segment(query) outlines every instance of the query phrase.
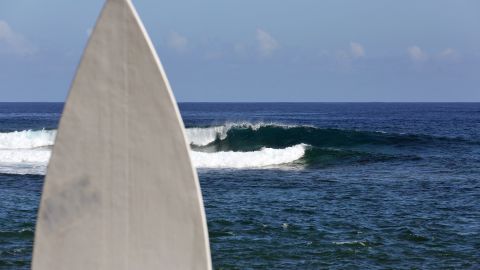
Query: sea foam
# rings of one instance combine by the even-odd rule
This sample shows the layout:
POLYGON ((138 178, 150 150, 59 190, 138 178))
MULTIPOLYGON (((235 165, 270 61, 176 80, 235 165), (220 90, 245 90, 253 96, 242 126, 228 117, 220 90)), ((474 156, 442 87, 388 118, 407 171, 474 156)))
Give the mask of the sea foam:
POLYGON ((46 168, 51 155, 51 149, 0 149, 0 173, 17 174, 45 174, 46 168))
POLYGON ((4 133, 0 133, 0 173, 19 174, 44 174, 51 154, 50 146, 52 146, 54 142, 56 134, 56 130, 38 130, 36 131, 28 130, 4 133))
POLYGON ((56 134, 56 130, 39 130, 35 131, 29 130, 22 131, 18 131, 6 133, 0 133, 0 149, 28 149, 53 145, 56 134))
POLYGON ((304 156, 307 145, 303 144, 300 144, 282 149, 263 148, 259 151, 243 152, 236 152, 232 151, 224 152, 217 152, 209 153, 192 151, 191 153, 193 164, 198 168, 258 168, 279 165, 293 162, 303 157, 304 156))

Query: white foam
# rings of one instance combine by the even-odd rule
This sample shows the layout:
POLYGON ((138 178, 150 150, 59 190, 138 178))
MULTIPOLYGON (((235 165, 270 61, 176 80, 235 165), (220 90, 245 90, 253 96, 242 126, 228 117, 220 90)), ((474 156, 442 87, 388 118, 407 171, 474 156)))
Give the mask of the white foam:
POLYGON ((215 127, 197 128, 186 128, 186 132, 189 143, 199 146, 203 146, 207 145, 212 142, 213 142, 218 138, 222 140, 226 138, 228 130, 231 129, 227 126, 213 126, 215 127))
POLYGON ((26 149, 20 149, 16 150, 0 150, 0 162, 9 163, 47 163, 49 160, 51 152, 49 149, 34 150, 26 149))
MULTIPOLYGON (((298 127, 297 125, 291 125, 273 122, 258 122, 254 123, 250 122, 230 122, 225 124, 225 125, 228 129, 235 128, 245 128, 245 129, 249 128, 253 130, 257 130, 263 127, 278 127, 286 129, 298 127)), ((305 125, 304 125, 303 127, 310 127, 305 125)))
POLYGON ((235 152, 231 151, 225 152, 219 152, 209 153, 192 151, 191 154, 193 164, 198 168, 256 168, 267 167, 289 163, 290 163, 299 159, 304 156, 307 145, 303 144, 300 144, 282 149, 263 148, 259 151, 243 152, 235 152))
POLYGON ((23 130, 25 131, 20 131, 4 133, 0 133, 0 173, 19 174, 45 174, 46 169, 51 153, 49 146, 52 146, 54 142, 56 134, 56 130, 39 130, 35 131, 29 130, 23 130))
POLYGON ((6 133, 0 133, 0 149, 28 149, 53 145, 56 133, 56 130, 40 130, 36 131, 28 130, 18 131, 6 133))
POLYGON ((51 152, 49 149, 34 149, 36 150, 28 149, 11 149, 7 150, 3 149, 0 152, 0 173, 28 174, 45 174, 47 164, 50 158, 51 152))

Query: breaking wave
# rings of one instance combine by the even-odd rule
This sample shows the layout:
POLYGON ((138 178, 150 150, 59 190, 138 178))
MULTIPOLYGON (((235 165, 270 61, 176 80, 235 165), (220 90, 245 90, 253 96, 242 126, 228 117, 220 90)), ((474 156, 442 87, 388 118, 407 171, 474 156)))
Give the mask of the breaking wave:
POLYGON ((417 144, 423 144, 446 139, 422 135, 388 133, 384 132, 335 129, 331 128, 321 128, 303 125, 299 126, 271 124, 253 124, 244 123, 240 124, 229 124, 218 127, 207 127, 202 129, 206 134, 208 131, 208 138, 202 137, 201 143, 196 143, 198 138, 191 139, 191 143, 194 148, 218 151, 248 151, 257 150, 263 147, 282 148, 302 143, 311 145, 317 147, 349 147, 363 145, 374 145, 405 146, 417 144))
MULTIPOLYGON (((347 130, 300 125, 286 125, 270 123, 231 123, 222 125, 199 127, 187 127, 186 132, 192 151, 192 161, 197 168, 264 168, 292 166, 300 166, 313 168, 346 164, 376 162, 385 162, 393 160, 417 160, 421 158, 413 154, 399 155, 394 151, 385 153, 384 149, 404 149, 410 146, 416 147, 460 139, 456 139, 407 134, 400 134, 369 131, 347 130)), ((16 132, 0 133, 0 173, 35 174, 44 174, 56 134, 56 130, 26 130, 16 132)))
POLYGON ((223 140, 227 138, 228 134, 231 130, 244 129, 249 129, 255 131, 267 126, 275 126, 281 128, 290 128, 295 126, 276 124, 272 124, 260 123, 254 124, 246 122, 241 123, 227 123, 223 125, 218 126, 198 127, 192 127, 186 128, 186 133, 190 144, 197 146, 204 146, 214 142, 219 139, 223 140))

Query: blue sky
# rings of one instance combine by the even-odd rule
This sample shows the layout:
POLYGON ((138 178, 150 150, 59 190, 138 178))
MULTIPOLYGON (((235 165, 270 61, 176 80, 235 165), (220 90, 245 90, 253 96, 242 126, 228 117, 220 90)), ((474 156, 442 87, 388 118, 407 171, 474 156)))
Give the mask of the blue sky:
MULTIPOLYGON (((379 0, 241 0, 177 0, 173 1, 133 0, 151 37, 167 73, 178 101, 440 101, 480 101, 480 0, 407 0, 403 1, 379 0)), ((0 101, 64 101, 89 34, 104 1, 24 0, 1 0, 0 8, 0 101)))

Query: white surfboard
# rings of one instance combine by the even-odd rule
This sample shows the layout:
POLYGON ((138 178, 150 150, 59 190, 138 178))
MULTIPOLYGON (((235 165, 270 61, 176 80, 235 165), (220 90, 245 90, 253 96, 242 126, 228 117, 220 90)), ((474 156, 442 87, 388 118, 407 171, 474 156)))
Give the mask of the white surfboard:
POLYGON ((164 269, 211 269, 210 254, 206 221, 198 179, 190 159, 182 121, 167 79, 153 46, 130 0, 108 0, 104 7, 89 41, 71 88, 60 123, 44 186, 36 229, 32 268, 36 270, 77 269, 129 270, 164 269))

